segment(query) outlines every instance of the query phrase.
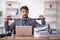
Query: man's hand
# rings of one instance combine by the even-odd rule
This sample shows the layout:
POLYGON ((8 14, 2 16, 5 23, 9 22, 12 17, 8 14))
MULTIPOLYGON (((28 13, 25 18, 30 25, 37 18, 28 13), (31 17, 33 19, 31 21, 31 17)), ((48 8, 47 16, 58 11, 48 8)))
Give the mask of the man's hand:
POLYGON ((12 17, 9 15, 5 17, 7 20, 8 20, 12 17))
POLYGON ((46 18, 42 15, 39 15, 40 20, 41 19, 42 19, 46 18))

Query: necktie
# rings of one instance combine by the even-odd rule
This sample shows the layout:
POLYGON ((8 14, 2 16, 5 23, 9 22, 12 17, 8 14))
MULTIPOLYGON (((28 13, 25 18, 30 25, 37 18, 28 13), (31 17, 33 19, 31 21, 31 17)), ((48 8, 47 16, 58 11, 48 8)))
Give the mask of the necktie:
POLYGON ((22 20, 22 26, 26 26, 27 24, 27 20, 22 20))

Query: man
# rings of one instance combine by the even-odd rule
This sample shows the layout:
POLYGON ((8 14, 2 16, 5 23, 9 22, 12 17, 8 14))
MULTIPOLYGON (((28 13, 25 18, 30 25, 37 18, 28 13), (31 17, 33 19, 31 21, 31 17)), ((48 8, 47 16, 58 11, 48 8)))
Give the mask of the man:
MULTIPOLYGON (((29 14, 29 10, 27 6, 23 6, 20 8, 20 11, 22 16, 22 19, 15 19, 15 22, 12 23, 11 25, 8 25, 8 22, 9 22, 10 16, 7 17, 7 21, 5 22, 5 26, 6 28, 9 27, 9 30, 11 31, 14 30, 14 34, 15 34, 15 28, 16 26, 32 26, 32 27, 37 27, 37 26, 40 26, 40 24, 39 24, 35 21, 35 19, 32 19, 28 17, 28 14, 29 14), (7 25, 8 25, 8 26, 7 25)), ((44 19, 44 17, 38 19, 44 19)))

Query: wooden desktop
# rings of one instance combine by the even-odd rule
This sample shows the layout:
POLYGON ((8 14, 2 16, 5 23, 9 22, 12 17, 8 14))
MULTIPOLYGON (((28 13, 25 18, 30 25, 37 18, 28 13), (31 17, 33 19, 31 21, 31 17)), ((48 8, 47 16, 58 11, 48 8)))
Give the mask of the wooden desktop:
POLYGON ((48 37, 37 37, 31 36, 33 37, 27 37, 25 36, 26 37, 22 37, 12 36, 7 36, 3 38, 0 38, 0 40, 60 40, 60 34, 56 34, 58 35, 51 35, 48 37))

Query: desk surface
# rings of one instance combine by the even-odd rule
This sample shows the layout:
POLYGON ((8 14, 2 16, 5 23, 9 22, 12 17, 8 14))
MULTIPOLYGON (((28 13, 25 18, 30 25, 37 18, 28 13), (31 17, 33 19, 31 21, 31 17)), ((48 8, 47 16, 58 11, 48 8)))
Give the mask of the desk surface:
POLYGON ((34 36, 30 37, 23 37, 11 36, 7 36, 3 38, 0 38, 0 40, 42 40, 40 39, 45 40, 56 39, 56 40, 60 39, 60 35, 51 35, 48 37, 32 37, 34 36))

